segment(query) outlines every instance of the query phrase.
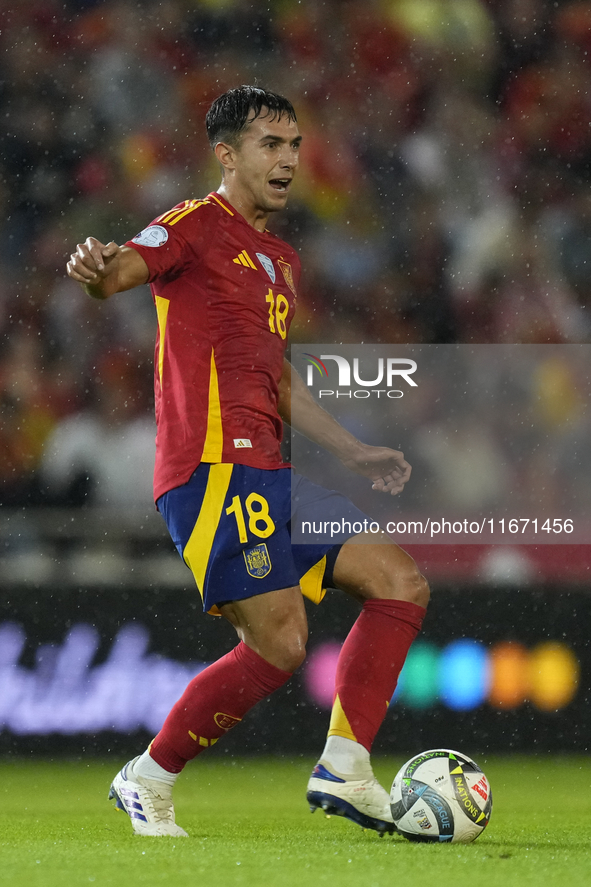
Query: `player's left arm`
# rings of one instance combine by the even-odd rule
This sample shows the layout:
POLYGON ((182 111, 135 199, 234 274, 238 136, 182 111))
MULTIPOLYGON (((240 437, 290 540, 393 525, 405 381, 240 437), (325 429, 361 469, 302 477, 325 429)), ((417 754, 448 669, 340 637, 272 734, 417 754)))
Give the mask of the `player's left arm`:
POLYGON ((298 431, 333 454, 349 469, 372 480, 373 489, 394 495, 401 492, 411 473, 411 467, 405 460, 402 452, 385 447, 370 446, 359 441, 316 403, 301 378, 288 361, 284 360, 283 372, 279 385, 278 411, 282 419, 298 431))

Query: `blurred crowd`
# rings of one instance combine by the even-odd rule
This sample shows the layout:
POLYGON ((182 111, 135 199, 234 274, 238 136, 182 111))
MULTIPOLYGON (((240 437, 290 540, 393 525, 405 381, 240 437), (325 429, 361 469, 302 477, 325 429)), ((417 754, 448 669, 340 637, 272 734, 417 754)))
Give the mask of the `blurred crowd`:
POLYGON ((591 2, 531 0, 161 0, 22 0, 18 5, 0 2, 0 503, 131 504, 148 499, 154 434, 150 410, 154 314, 148 290, 127 292, 106 304, 92 302, 65 274, 65 263, 76 244, 91 234, 106 242, 128 240, 157 215, 185 198, 203 196, 218 185, 219 174, 206 141, 203 120, 211 100, 231 86, 253 82, 287 95, 294 103, 304 138, 301 171, 286 214, 273 221, 274 230, 301 251, 304 281, 292 337, 301 342, 464 343, 589 343, 591 330, 591 2))
MULTIPOLYGON (((377 496, 365 479, 351 474, 336 459, 298 435, 293 438, 292 457, 301 472, 318 483, 341 490, 384 526, 389 520, 440 519, 537 518, 540 528, 548 518, 572 519, 574 528, 558 538, 552 529, 536 531, 536 542, 588 542, 591 530, 591 364, 588 345, 465 345, 385 346, 342 345, 338 351, 358 373, 358 377, 376 384, 351 384, 352 398, 344 388, 334 397, 335 380, 314 378, 314 392, 324 389, 320 401, 348 430, 372 445, 385 441, 403 451, 412 465, 412 476, 401 497, 377 496), (385 366, 393 351, 398 359, 411 357, 417 363, 414 388, 400 378, 389 385, 379 379, 379 357, 385 366), (389 400, 384 389, 392 387, 396 399, 389 400)), ((296 368, 306 367, 306 346, 293 349, 296 368)), ((524 542, 513 534, 510 542, 524 542)))

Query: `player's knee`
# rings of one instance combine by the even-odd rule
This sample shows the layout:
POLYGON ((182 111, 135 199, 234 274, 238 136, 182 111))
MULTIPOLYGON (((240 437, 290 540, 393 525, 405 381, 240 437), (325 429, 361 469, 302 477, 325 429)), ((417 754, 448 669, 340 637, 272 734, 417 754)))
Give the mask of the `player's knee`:
POLYGON ((391 589, 393 598, 410 602, 422 607, 426 608, 429 602, 430 596, 430 589, 425 577, 421 574, 413 560, 409 558, 410 563, 407 564, 405 569, 400 571, 393 578, 391 589))
POLYGON ((405 582, 403 587, 404 597, 401 598, 424 608, 427 608, 430 598, 430 589, 426 579, 416 568, 414 574, 405 582))
POLYGON ((271 642, 267 642, 260 650, 262 656, 277 668, 290 673, 294 672, 305 660, 306 650, 307 632, 300 632, 296 631, 286 635, 277 635, 271 642))
POLYGON ((261 638, 260 651, 262 656, 272 664, 284 671, 292 673, 303 663, 306 655, 306 645, 308 637, 307 620, 292 617, 281 620, 277 620, 269 626, 264 638, 261 638))
POLYGON ((419 571, 413 560, 409 557, 403 568, 399 568, 390 572, 377 583, 371 596, 377 598, 408 601, 424 608, 428 605, 430 597, 430 590, 426 579, 419 571))
POLYGON ((282 668, 284 671, 293 672, 303 664, 306 654, 305 640, 299 639, 295 639, 290 644, 282 646, 280 656, 283 663, 282 668))

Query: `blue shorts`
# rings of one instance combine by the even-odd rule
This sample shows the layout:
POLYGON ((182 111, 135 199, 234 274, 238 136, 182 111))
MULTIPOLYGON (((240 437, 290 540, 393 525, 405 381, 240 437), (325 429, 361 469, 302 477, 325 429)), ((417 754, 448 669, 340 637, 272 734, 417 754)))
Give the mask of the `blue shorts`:
POLYGON ((315 520, 319 507, 325 514, 327 507, 352 521, 362 521, 368 518, 342 494, 324 489, 288 468, 265 470, 232 463, 201 463, 187 483, 164 494, 157 503, 179 553, 193 574, 207 612, 219 615, 218 604, 247 598, 271 591, 300 585, 303 594, 316 603, 321 601, 332 579, 332 568, 340 547, 353 533, 345 533, 330 543, 291 545, 291 521, 315 520))

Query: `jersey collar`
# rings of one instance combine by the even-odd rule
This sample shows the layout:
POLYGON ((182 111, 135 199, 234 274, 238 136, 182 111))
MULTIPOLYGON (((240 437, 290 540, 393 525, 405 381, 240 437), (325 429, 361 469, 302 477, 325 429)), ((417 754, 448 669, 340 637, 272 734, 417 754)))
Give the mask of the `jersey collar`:
POLYGON ((207 199, 210 199, 221 207, 231 216, 248 226, 249 229, 259 235, 268 235, 271 233, 266 227, 263 232, 259 231, 247 222, 247 220, 226 200, 216 191, 209 194, 207 199))

